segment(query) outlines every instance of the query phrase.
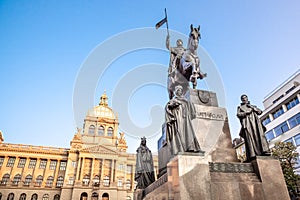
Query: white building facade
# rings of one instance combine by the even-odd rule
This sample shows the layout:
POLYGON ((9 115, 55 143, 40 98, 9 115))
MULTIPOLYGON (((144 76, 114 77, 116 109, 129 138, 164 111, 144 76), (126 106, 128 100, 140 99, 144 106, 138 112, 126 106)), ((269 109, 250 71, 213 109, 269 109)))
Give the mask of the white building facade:
MULTIPOLYGON (((262 122, 267 129, 265 134, 267 139, 269 143, 270 148, 274 147, 275 143, 280 141, 285 142, 292 142, 297 148, 297 150, 300 154, 300 103, 299 105, 300 97, 300 70, 299 70, 291 76, 268 95, 263 100, 264 109, 263 113, 260 117, 262 122)), ((298 167, 300 171, 300 161, 298 167)))

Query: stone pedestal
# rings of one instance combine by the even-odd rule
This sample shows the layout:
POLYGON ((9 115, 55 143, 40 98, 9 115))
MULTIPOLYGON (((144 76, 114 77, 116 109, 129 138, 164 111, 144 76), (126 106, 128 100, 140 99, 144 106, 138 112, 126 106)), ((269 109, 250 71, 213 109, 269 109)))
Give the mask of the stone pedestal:
MULTIPOLYGON (((205 151, 205 156, 209 162, 214 162, 239 162, 238 161, 235 149, 232 148, 232 142, 229 127, 227 113, 225 108, 218 107, 217 101, 216 94, 208 91, 190 89, 189 93, 187 94, 187 98, 194 104, 196 111, 196 118, 192 122, 196 135, 198 141, 202 150, 205 151)), ((166 172, 166 167, 171 158, 169 148, 166 143, 160 142, 164 145, 159 145, 158 153, 159 161, 159 177, 166 172)), ((162 130, 163 130, 162 137, 159 141, 166 141, 166 136, 164 124, 162 130)))
POLYGON ((272 200, 276 199, 285 200, 289 200, 289 196, 280 166, 279 161, 269 157, 259 157, 251 163, 217 162, 209 162, 206 158, 199 156, 194 156, 178 155, 171 160, 168 164, 167 173, 161 176, 160 179, 145 189, 144 200, 154 200, 158 199, 175 200, 272 200))
POLYGON ((159 142, 159 149, 158 153, 159 159, 159 179, 146 188, 145 188, 142 199, 147 200, 165 199, 166 200, 271 200, 275 199, 286 200, 290 200, 279 161, 269 157, 258 157, 250 163, 240 163, 237 158, 236 152, 232 147, 232 142, 229 127, 226 109, 218 107, 216 95, 211 92, 191 89, 186 97, 194 104, 196 111, 196 118, 192 121, 196 136, 201 148, 205 153, 203 156, 194 154, 189 155, 179 154, 172 158, 169 151, 166 141, 166 135, 163 127, 163 135, 159 142))
POLYGON ((271 158, 273 157, 268 157, 258 156, 252 163, 255 171, 259 178, 260 178, 265 195, 265 199, 289 199, 289 196, 285 182, 282 170, 281 169, 280 162, 277 160, 271 158))

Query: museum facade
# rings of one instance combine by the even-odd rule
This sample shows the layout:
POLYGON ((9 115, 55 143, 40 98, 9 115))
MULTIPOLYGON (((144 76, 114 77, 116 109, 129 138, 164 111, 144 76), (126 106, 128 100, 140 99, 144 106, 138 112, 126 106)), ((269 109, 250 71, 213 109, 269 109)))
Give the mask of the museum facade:
MULTIPOLYGON (((6 199, 11 200, 35 200, 39 199, 44 200, 69 200, 73 199, 84 200, 90 199, 97 200, 107 200, 111 199, 116 200, 133 199, 133 194, 135 186, 134 176, 136 159, 134 154, 127 153, 127 144, 123 133, 118 132, 119 121, 117 116, 114 112, 108 105, 108 96, 104 93, 101 97, 99 105, 89 110, 84 120, 83 129, 78 129, 70 143, 70 148, 61 148, 42 146, 38 146, 23 144, 16 144, 4 143, 4 138, 0 131, 0 200, 6 199)), ((154 162, 156 174, 158 167, 158 163, 157 156, 153 156, 154 162)))

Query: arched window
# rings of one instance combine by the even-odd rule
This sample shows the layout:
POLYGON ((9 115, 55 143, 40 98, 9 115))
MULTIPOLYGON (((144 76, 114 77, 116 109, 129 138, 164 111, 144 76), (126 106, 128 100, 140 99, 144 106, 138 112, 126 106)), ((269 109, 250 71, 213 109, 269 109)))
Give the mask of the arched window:
POLYGON ((90 125, 88 133, 92 135, 94 135, 95 131, 95 126, 94 125, 90 125))
POLYGON ((103 186, 107 186, 108 187, 110 183, 109 177, 107 176, 105 176, 103 180, 103 186))
POLYGON ((89 183, 90 177, 87 175, 86 174, 83 178, 83 185, 88 185, 89 183))
POLYGON ((10 178, 10 175, 8 173, 6 174, 2 177, 2 184, 5 185, 7 184, 10 178))
POLYGON ((94 187, 95 186, 99 186, 100 180, 99 176, 97 174, 95 177, 94 175, 93 182, 94 187))
POLYGON ((54 200, 60 200, 60 196, 61 195, 57 194, 54 196, 54 200))
POLYGON ((46 187, 52 187, 54 179, 52 176, 49 176, 46 181, 46 187))
POLYGON ((43 181, 43 176, 39 175, 36 179, 36 181, 35 185, 37 186, 41 186, 41 185, 43 181))
POLYGON ((92 198, 90 199, 94 200, 98 200, 98 195, 99 197, 98 193, 94 192, 92 194, 92 198))
POLYGON ((49 200, 49 194, 44 194, 42 198, 42 200, 49 200))
POLYGON ((85 192, 83 192, 82 194, 81 192, 80 200, 87 200, 88 196, 89 195, 85 192))
POLYGON ((30 174, 26 176, 25 179, 24 185, 27 186, 29 186, 32 181, 32 176, 30 174))
POLYGON ((13 185, 18 185, 21 180, 21 176, 22 175, 18 174, 14 177, 13 181, 13 185))
POLYGON ((19 200, 26 200, 26 194, 24 193, 23 192, 20 196, 19 200))
POLYGON ((113 136, 113 128, 111 127, 109 127, 107 131, 107 136, 113 136))
POLYGON ((102 200, 109 200, 109 196, 108 193, 104 193, 102 196, 102 200))
POLYGON ((64 177, 60 176, 59 176, 57 180, 56 187, 62 187, 63 185, 64 177))
POLYGON ((14 200, 14 193, 9 193, 8 198, 7 196, 7 200, 14 200))
POLYGON ((38 195, 36 193, 31 196, 31 200, 37 200, 38 199, 38 195))
POLYGON ((99 136, 103 136, 104 134, 104 127, 102 126, 101 125, 98 129, 98 134, 99 136))

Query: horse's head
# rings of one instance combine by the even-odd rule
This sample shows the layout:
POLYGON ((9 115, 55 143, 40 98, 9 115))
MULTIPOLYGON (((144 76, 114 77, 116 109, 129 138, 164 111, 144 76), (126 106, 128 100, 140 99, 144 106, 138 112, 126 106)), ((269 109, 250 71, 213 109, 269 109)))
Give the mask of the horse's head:
POLYGON ((196 50, 198 46, 199 40, 201 39, 200 30, 200 26, 199 24, 198 28, 194 28, 192 24, 191 25, 190 27, 191 29, 189 36, 189 41, 188 48, 196 50))

